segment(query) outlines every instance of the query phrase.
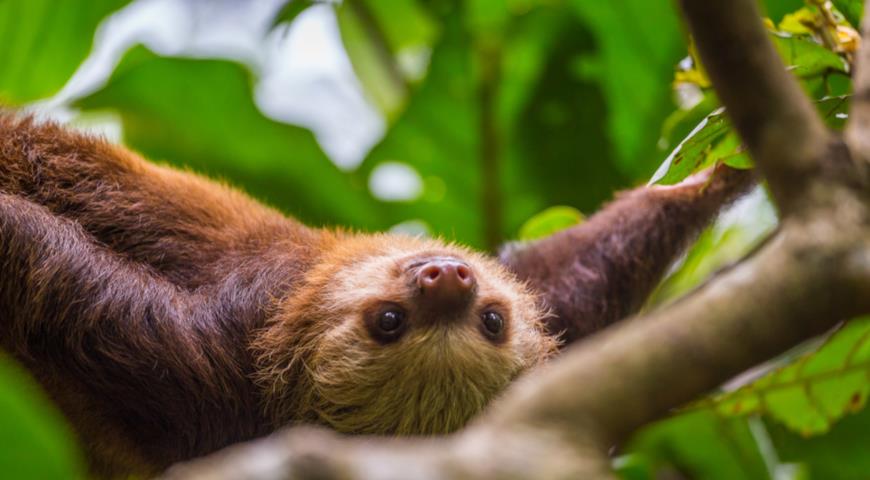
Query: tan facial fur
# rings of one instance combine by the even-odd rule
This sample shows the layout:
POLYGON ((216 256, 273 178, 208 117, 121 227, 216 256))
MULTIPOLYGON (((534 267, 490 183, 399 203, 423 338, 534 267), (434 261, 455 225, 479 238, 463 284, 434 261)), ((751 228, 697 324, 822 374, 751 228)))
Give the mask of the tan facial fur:
POLYGON ((556 349, 556 342, 542 332, 542 313, 525 287, 491 259, 465 249, 440 242, 400 236, 376 235, 339 238, 302 287, 253 345, 259 367, 257 379, 265 393, 266 407, 276 422, 313 422, 325 424, 341 432, 376 434, 441 434, 460 428, 521 372, 543 361, 556 349), (432 257, 458 259, 473 271, 477 289, 469 305, 454 315, 436 315, 419 306, 413 266, 432 257), (405 312, 406 327, 399 338, 385 343, 371 334, 365 320, 388 306, 405 312), (505 320, 504 334, 497 339, 487 337, 481 326, 483 311, 496 309, 505 320))

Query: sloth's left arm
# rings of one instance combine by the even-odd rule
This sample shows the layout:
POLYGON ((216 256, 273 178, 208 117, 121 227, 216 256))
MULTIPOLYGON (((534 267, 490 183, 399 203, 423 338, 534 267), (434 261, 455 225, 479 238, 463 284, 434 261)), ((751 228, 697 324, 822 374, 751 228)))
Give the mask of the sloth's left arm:
POLYGON ((754 183, 752 172, 732 169, 723 165, 692 177, 675 186, 644 187, 623 193, 599 212, 580 225, 534 242, 506 247, 500 256, 501 260, 522 279, 527 281, 542 295, 542 299, 555 315, 548 320, 547 327, 552 333, 562 333, 564 341, 568 343, 594 332, 637 311, 675 260, 704 227, 714 219, 722 208, 747 191, 754 183))

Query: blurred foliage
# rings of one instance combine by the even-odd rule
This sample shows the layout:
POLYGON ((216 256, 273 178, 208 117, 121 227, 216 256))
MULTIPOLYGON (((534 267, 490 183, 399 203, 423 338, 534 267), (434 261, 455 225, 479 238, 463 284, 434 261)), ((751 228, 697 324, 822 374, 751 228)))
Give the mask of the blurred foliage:
MULTIPOLYGON (((253 100, 259 71, 227 58, 164 57, 139 46, 128 50, 104 86, 69 105, 88 116, 110 110, 120 119, 125 143, 149 157, 220 178, 309 223, 375 230, 410 221, 424 222, 434 234, 490 250, 503 240, 538 238, 577 223, 620 189, 644 182, 672 184, 718 161, 745 169, 752 166, 684 36, 672 2, 665 0, 593 2, 586 0, 349 0, 331 5, 346 52, 367 99, 384 120, 387 131, 353 172, 334 167, 310 130, 266 118, 253 100), (415 198, 399 201, 377 200, 366 186, 377 167, 397 162, 419 173, 422 189, 415 198)), ((869 469, 862 451, 868 436, 867 410, 870 319, 851 322, 813 349, 777 359, 760 378, 702 400, 643 431, 624 446, 615 464, 625 478, 865 478, 869 469)), ((60 89, 89 52, 99 21, 127 2, 99 0, 86 3, 0 0, 0 99, 16 106, 48 97, 60 89)), ((863 1, 764 0, 770 37, 831 128, 841 129, 848 116, 851 71, 863 1)), ((0 458, 0 471, 16 473, 15 478, 56 478, 80 473, 65 428, 15 372, 0 364, 0 401, 8 405, 0 419, 4 448, 0 458)), ((705 233, 658 290, 649 306, 667 302, 696 287, 717 269, 744 256, 775 227, 775 215, 762 191, 745 202, 742 217, 727 219, 705 233)), ((293 0, 277 10, 270 25, 277 30, 291 27, 317 1, 293 0)))
POLYGON ((101 20, 108 14, 126 4, 129 0, 91 0, 85 9, 80 4, 68 1, 40 0, 14 1, 0 1, 0 63, 0 102, 18 104, 50 96, 63 86, 90 51, 95 29, 101 20))
POLYGON ((129 51, 102 89, 76 102, 75 106, 88 110, 112 109, 120 115, 126 142, 155 161, 169 161, 240 185, 265 202, 279 207, 303 220, 317 224, 329 223, 376 228, 388 227, 363 181, 355 175, 342 173, 323 153, 310 131, 268 119, 256 107, 252 98, 252 79, 250 73, 239 64, 226 61, 159 57, 143 47, 137 47, 129 51))
POLYGON ((12 479, 64 479, 85 478, 83 466, 72 436, 66 427, 60 415, 34 382, 4 355, 0 356, 0 430, 0 477, 12 479))
POLYGON ((523 241, 533 240, 549 236, 554 233, 582 223, 584 216, 581 212, 574 208, 569 206, 553 206, 535 215, 525 222, 521 228, 518 235, 518 240, 523 241))

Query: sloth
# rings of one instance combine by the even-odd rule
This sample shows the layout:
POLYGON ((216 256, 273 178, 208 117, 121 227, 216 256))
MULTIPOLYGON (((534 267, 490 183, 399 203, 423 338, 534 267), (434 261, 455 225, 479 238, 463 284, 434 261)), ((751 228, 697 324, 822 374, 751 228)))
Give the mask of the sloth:
POLYGON ((9 111, 0 116, 0 347, 29 370, 72 425, 96 477, 156 474, 172 464, 291 425, 311 422, 350 434, 429 435, 459 430, 519 375, 532 373, 565 346, 635 312, 685 247, 716 214, 753 184, 751 173, 719 166, 673 186, 640 188, 625 193, 582 224, 537 241, 506 246, 497 258, 436 239, 308 227, 251 199, 235 189, 190 173, 151 163, 118 145, 9 111))

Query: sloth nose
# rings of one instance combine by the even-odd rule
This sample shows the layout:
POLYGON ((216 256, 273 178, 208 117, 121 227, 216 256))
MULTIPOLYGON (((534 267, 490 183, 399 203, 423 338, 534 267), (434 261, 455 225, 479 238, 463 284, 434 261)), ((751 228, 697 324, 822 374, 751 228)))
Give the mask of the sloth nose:
POLYGON ((422 298, 429 308, 440 310, 452 310, 465 306, 472 297, 477 283, 472 270, 468 265, 458 260, 450 258, 437 258, 429 261, 422 265, 417 272, 416 281, 422 294, 422 298))

